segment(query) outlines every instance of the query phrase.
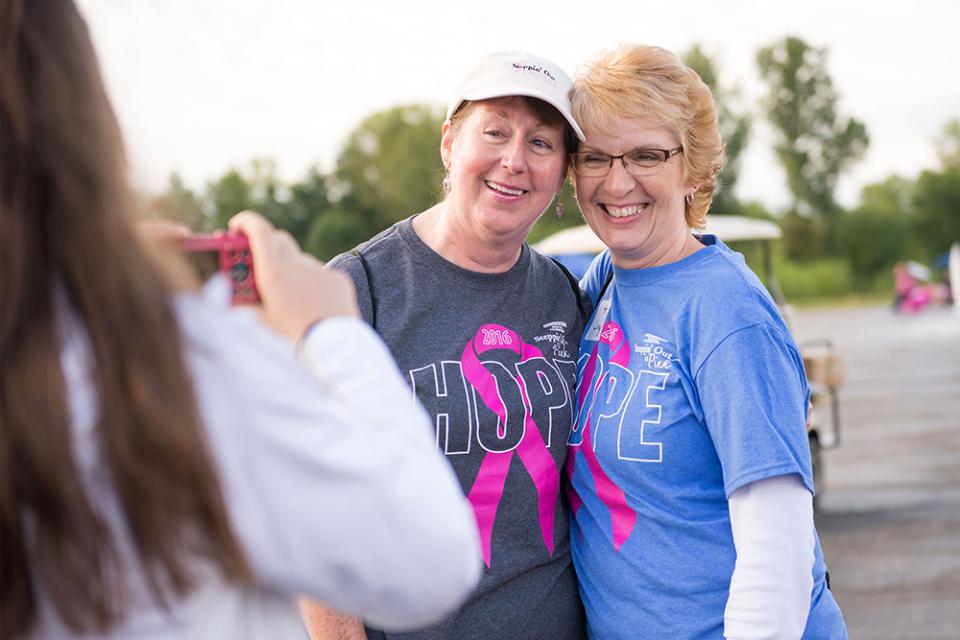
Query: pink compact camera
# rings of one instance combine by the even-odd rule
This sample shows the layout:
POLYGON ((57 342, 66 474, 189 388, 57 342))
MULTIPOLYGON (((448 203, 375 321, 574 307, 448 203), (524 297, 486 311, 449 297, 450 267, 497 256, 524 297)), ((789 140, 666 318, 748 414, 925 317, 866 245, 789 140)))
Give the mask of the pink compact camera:
POLYGON ((205 234, 193 236, 184 240, 182 247, 186 253, 187 259, 195 268, 201 279, 205 281, 217 273, 223 273, 231 283, 233 290, 232 301, 233 305, 253 304, 260 301, 255 285, 253 260, 248 240, 242 233, 218 232, 213 234, 205 234))

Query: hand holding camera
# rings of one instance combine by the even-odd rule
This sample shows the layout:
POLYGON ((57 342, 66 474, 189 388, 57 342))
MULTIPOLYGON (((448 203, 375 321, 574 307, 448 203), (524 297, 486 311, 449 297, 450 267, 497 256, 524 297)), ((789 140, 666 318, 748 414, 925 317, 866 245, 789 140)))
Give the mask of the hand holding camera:
POLYGON ((360 317, 353 282, 344 274, 324 268, 323 263, 300 250, 296 242, 289 233, 275 229, 263 216, 251 211, 243 211, 234 216, 228 224, 232 232, 243 234, 249 242, 249 250, 256 266, 253 271, 256 286, 263 309, 263 319, 280 333, 294 340, 299 339, 311 323, 334 316, 360 317))
POLYGON ((251 211, 242 211, 229 221, 230 231, 195 235, 185 226, 165 220, 153 220, 140 225, 141 234, 148 242, 182 249, 196 274, 202 282, 219 273, 225 274, 233 288, 232 304, 263 304, 262 319, 276 331, 294 340, 299 339, 308 326, 318 320, 334 316, 359 317, 354 287, 348 276, 325 268, 322 262, 303 252, 289 233, 277 229, 261 215, 251 211))
POLYGON ((253 267, 253 259, 246 236, 239 233, 221 233, 188 236, 181 240, 181 246, 195 266, 202 280, 206 280, 217 272, 224 274, 232 286, 232 301, 233 305, 244 304, 253 304, 259 302, 253 267))

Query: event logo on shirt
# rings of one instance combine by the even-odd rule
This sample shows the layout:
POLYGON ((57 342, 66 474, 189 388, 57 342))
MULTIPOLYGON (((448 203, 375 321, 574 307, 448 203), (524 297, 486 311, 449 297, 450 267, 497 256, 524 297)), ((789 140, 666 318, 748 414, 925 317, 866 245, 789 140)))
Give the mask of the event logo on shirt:
POLYGON ((542 325, 544 329, 548 329, 550 333, 544 334, 537 336, 533 339, 535 343, 545 342, 549 342, 552 347, 553 355, 558 358, 570 358, 569 346, 566 337, 568 325, 565 321, 552 321, 542 325))
POLYGON ((644 344, 634 344, 634 352, 640 355, 644 363, 653 370, 665 370, 671 368, 674 358, 673 354, 662 346, 670 343, 665 339, 650 333, 644 333, 644 344))
POLYGON ((619 332, 619 327, 611 322, 600 334, 600 338, 608 342, 612 342, 616 337, 619 332))
MULTIPOLYGON (((528 343, 515 331, 499 324, 490 323, 480 326, 464 347, 459 361, 444 361, 408 370, 415 395, 435 419, 438 448, 448 456, 468 454, 476 443, 484 452, 480 468, 467 496, 476 516, 484 562, 491 567, 491 544, 493 528, 512 461, 517 458, 529 477, 537 494, 537 511, 544 546, 550 555, 554 550, 554 517, 559 489, 559 470, 551 452, 552 437, 555 430, 566 432, 571 419, 571 386, 575 378, 576 363, 568 358, 551 357, 538 347, 528 343)), ((552 333, 565 330, 566 322, 546 324, 552 333)), ((548 340, 556 353, 558 343, 565 352, 566 341, 548 340)))

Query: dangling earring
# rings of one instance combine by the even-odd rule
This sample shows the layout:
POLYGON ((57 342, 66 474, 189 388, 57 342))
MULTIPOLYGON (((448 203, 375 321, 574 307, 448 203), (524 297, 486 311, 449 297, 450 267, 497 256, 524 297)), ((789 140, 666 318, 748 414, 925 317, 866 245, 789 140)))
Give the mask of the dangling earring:
POLYGON ((557 220, 561 220, 565 212, 565 208, 562 202, 558 199, 555 206, 555 216, 557 220))
POLYGON ((685 201, 688 206, 692 205, 694 201, 694 194, 690 193, 692 194, 687 194, 684 198, 685 201))
POLYGON ((451 181, 449 173, 449 170, 445 170, 445 173, 442 182, 441 187, 444 193, 447 194, 451 191, 451 181))

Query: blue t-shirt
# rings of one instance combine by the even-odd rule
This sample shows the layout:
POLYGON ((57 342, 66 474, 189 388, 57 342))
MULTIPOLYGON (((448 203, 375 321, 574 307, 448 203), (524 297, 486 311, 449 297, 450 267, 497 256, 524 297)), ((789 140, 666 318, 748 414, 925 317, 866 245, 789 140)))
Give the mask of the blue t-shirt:
MULTIPOLYGON (((813 492, 810 455, 805 426, 809 393, 799 352, 772 299, 742 259, 713 236, 702 237, 705 248, 675 263, 639 270, 614 269, 608 252, 598 257, 582 282, 597 307, 582 339, 578 366, 577 417, 566 468, 570 483, 572 550, 591 638, 722 638, 724 613, 736 557, 729 518, 728 496, 741 486, 766 478, 796 473, 813 492), (600 301, 598 296, 612 269, 616 275, 600 301)), ((804 638, 846 638, 841 612, 825 584, 825 566, 817 540, 810 613, 804 638)))

